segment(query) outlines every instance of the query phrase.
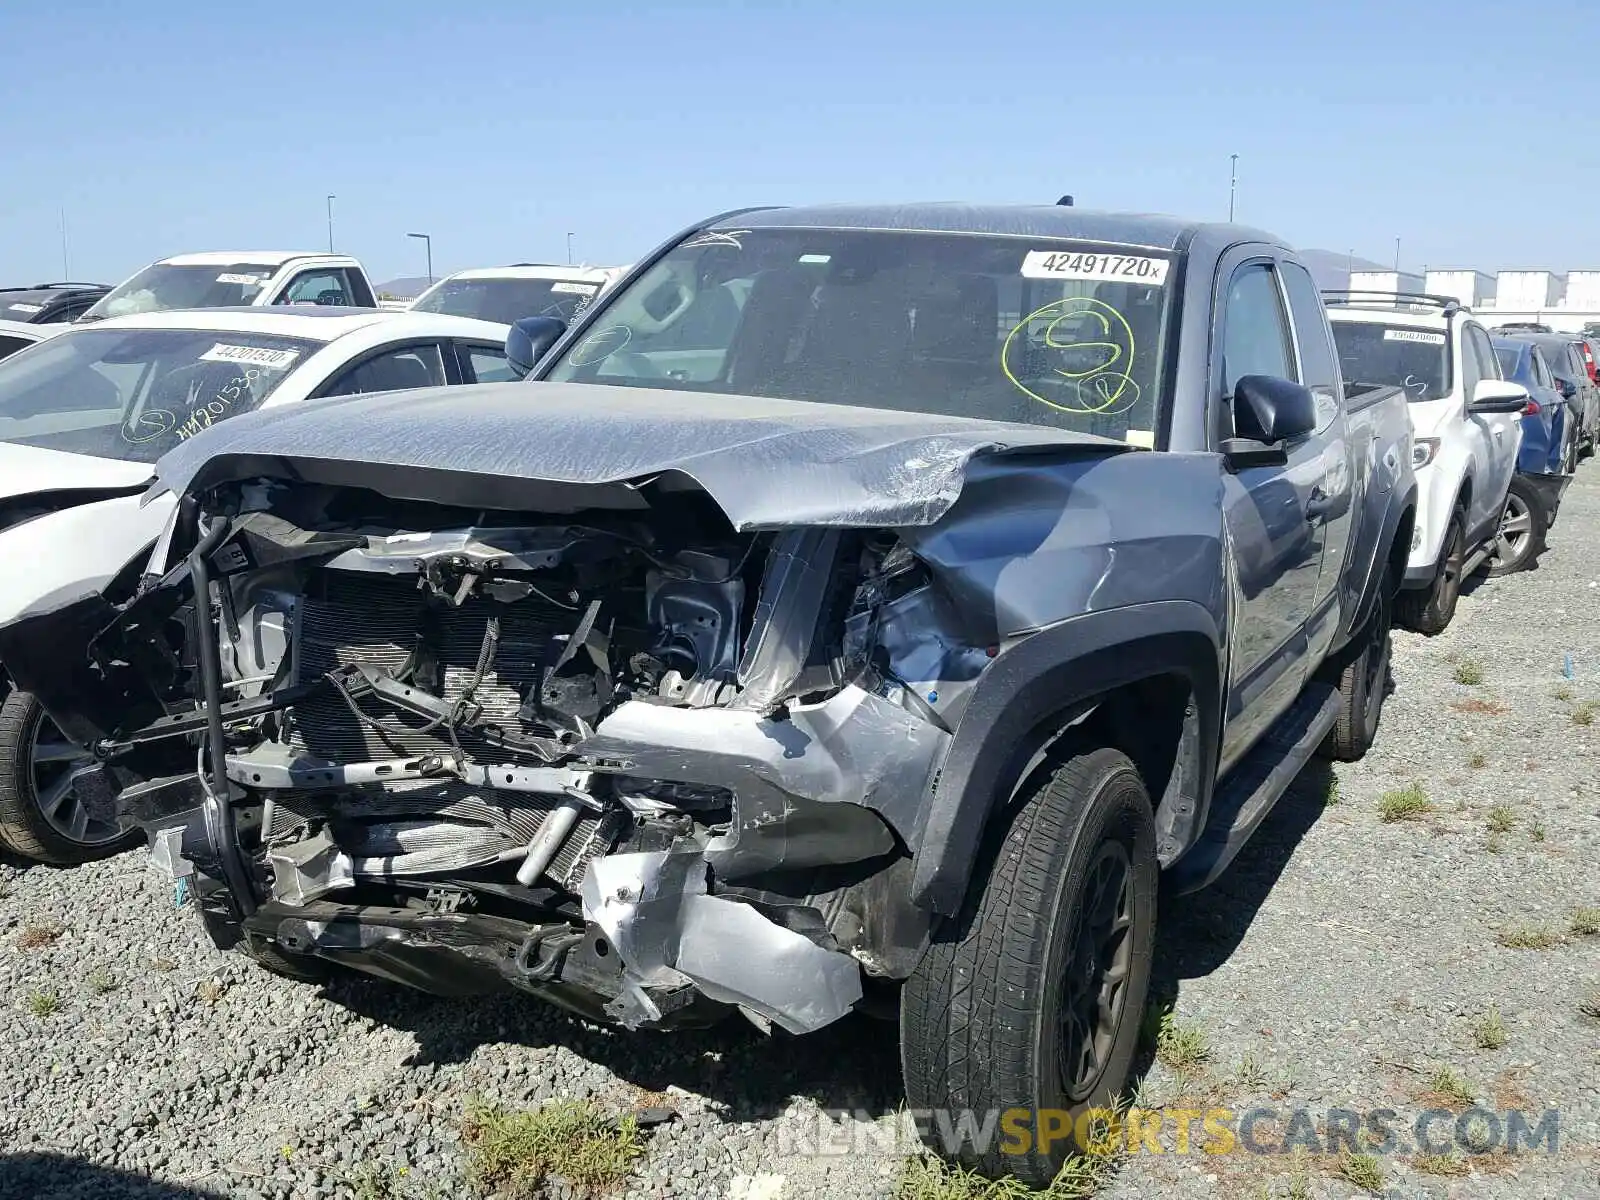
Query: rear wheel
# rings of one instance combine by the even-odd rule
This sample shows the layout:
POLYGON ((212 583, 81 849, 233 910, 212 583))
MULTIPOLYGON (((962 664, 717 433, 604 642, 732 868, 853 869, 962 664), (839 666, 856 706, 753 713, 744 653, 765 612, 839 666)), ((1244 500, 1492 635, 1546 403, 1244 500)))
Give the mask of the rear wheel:
POLYGON ((1392 592, 1385 582, 1374 611, 1339 673, 1336 685, 1340 694, 1339 718, 1319 749, 1319 755, 1339 761, 1353 762, 1362 758, 1375 741, 1388 686, 1391 655, 1392 592))
POLYGON ((1020 805, 992 830, 961 916, 941 929, 901 995, 901 1049, 905 1082, 912 1107, 983 1114, 1025 1109, 1030 1135, 1024 1148, 997 1137, 987 1146, 942 1147, 988 1175, 1013 1174, 1033 1186, 1047 1186, 1076 1147, 1072 1135, 1081 1113, 1109 1107, 1125 1086, 1148 991, 1159 879, 1152 809, 1141 778, 1128 758, 1112 748, 1082 751, 1039 769, 1025 786, 1020 805))
POLYGON ((1440 559, 1434 580, 1425 588, 1403 590, 1395 603, 1396 622, 1402 627, 1427 636, 1435 636, 1446 628, 1453 617, 1459 597, 1465 553, 1465 515, 1459 508, 1452 514, 1441 548, 1440 559))
POLYGON ((1510 486, 1488 572, 1491 577, 1503 576, 1531 568, 1546 547, 1549 514, 1542 496, 1524 477, 1515 476, 1510 486))

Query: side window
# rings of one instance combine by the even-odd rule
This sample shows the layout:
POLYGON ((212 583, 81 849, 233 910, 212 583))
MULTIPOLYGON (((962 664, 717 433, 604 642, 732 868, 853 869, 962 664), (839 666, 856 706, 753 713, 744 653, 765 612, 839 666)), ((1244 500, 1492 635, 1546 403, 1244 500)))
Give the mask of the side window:
POLYGON ((446 381, 440 347, 436 344, 399 347, 379 353, 348 368, 319 390, 318 396, 335 396, 445 385, 446 381))
POLYGON ((30 339, 0 335, 0 360, 34 343, 30 339))
POLYGON ((346 305, 350 303, 349 287, 343 269, 321 269, 303 272, 293 278, 278 303, 301 304, 346 305))
POLYGON ((469 375, 468 382, 489 383, 514 381, 518 378, 508 364, 504 349, 477 344, 461 344, 459 348, 469 375))
POLYGON ((1541 388, 1554 390, 1555 385, 1554 380, 1542 353, 1537 347, 1531 350, 1531 360, 1533 365, 1536 382, 1541 388))
POLYGON ((1250 375, 1265 375, 1294 379, 1295 375, 1290 348, 1289 332, 1276 280, 1271 267, 1265 264, 1249 264, 1237 270, 1229 283, 1223 318, 1222 378, 1224 394, 1231 397, 1240 377, 1250 375))

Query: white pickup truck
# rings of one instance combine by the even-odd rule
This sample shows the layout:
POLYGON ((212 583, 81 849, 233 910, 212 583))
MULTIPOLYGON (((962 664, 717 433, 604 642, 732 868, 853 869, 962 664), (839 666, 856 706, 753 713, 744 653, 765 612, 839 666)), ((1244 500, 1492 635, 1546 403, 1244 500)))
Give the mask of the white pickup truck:
POLYGON ((376 294, 364 269, 354 257, 326 253, 275 251, 219 251, 179 255, 154 262, 108 292, 77 320, 86 321, 164 310, 246 306, 313 305, 377 308, 376 294))
POLYGON ((1453 617, 1462 583, 1493 555, 1522 437, 1520 416, 1530 397, 1524 387, 1504 380, 1489 335, 1469 309, 1450 297, 1388 292, 1326 292, 1325 297, 1345 380, 1404 388, 1414 431, 1412 453, 1419 495, 1411 549, 1395 613, 1397 624, 1430 637, 1442 631, 1453 617))

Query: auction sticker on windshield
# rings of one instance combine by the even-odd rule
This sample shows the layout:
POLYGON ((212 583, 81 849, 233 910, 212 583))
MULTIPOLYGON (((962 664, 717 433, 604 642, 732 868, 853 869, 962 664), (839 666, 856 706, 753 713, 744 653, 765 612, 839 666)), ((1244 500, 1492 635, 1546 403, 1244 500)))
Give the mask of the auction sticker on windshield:
POLYGON ((1021 267, 1021 275, 1026 278, 1118 281, 1160 286, 1165 283, 1170 262, 1165 258, 1097 252, 1070 252, 1035 250, 1027 253, 1021 267))
POLYGON ((11 311, 33 314, 43 311, 43 306, 39 305, 24 303, 13 303, 8 306, 11 311))
POLYGON ((218 343, 199 356, 201 361, 241 363, 259 366, 269 370, 285 370, 299 357, 299 351, 283 350, 218 343))
POLYGON ((248 286, 259 286, 263 281, 255 275, 236 273, 222 273, 217 277, 216 283, 233 284, 248 286))
POLYGON ((1385 329, 1382 340, 1420 343, 1434 345, 1445 345, 1447 340, 1445 334, 1413 330, 1385 329))
POLYGON ((573 294, 585 296, 593 295, 598 288, 596 284, 568 282, 557 282, 551 285, 550 292, 557 294, 573 294))

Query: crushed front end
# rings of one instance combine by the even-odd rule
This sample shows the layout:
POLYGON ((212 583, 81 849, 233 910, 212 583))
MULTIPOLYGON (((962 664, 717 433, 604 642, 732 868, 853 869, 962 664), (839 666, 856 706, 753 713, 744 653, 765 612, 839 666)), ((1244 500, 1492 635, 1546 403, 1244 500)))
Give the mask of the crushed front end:
POLYGON ((105 789, 149 834, 154 858, 186 884, 215 940, 297 961, 317 957, 444 995, 524 988, 590 1016, 640 1028, 704 1021, 736 1008, 759 1025, 807 1033, 851 1011, 878 980, 904 979, 926 943, 928 915, 909 904, 910 852, 929 784, 969 691, 988 660, 917 559, 894 533, 833 528, 738 532, 702 492, 660 495, 643 512, 489 513, 390 499, 360 489, 255 479, 185 500, 136 599, 117 608, 92 598, 9 629, 5 654, 71 630, 92 631, 88 661, 56 684, 82 738, 97 744, 105 789))

